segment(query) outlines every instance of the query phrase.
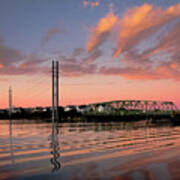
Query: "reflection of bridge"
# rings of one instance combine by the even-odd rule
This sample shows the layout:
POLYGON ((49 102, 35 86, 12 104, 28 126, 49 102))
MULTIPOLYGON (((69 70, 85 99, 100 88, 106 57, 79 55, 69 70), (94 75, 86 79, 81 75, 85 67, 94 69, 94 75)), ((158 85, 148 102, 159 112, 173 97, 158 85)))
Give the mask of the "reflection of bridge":
POLYGON ((177 107, 176 106, 173 102, 165 101, 156 101, 136 100, 121 100, 119 101, 114 101, 98 103, 93 104, 89 104, 85 114, 90 115, 121 115, 119 116, 128 115, 172 115, 177 111, 177 107))

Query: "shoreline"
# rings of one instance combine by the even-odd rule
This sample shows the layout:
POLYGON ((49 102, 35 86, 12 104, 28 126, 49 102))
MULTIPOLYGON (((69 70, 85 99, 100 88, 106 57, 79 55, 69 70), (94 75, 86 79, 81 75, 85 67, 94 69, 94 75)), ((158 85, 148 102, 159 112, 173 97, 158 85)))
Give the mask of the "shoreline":
MULTIPOLYGON (((169 116, 144 116, 146 115, 140 116, 139 115, 137 116, 132 115, 126 116, 119 116, 107 115, 103 116, 98 115, 88 116, 78 115, 80 116, 60 116, 58 121, 56 122, 61 123, 92 123, 90 122, 94 123, 117 122, 139 122, 143 121, 147 123, 145 124, 165 124, 169 123, 173 125, 180 125, 180 115, 177 115, 173 117, 169 116)), ((0 121, 3 120, 17 120, 36 121, 42 121, 51 123, 52 121, 52 120, 50 115, 46 116, 35 116, 31 115, 33 116, 12 116, 10 119, 9 116, 0 117, 0 121)))

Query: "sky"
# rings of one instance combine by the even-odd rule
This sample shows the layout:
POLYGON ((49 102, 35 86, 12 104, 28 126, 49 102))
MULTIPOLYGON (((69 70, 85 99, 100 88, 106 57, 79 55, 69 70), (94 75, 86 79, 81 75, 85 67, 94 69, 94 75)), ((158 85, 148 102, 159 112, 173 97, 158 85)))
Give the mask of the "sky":
POLYGON ((178 0, 87 0, 1 0, 0 5, 0 108, 4 108, 8 107, 8 90, 11 85, 13 92, 13 105, 18 107, 47 106, 51 105, 51 60, 58 60, 60 64, 60 105, 64 106, 70 104, 85 104, 116 100, 144 100, 173 101, 180 108, 180 36, 178 36, 180 29, 180 4, 178 0))

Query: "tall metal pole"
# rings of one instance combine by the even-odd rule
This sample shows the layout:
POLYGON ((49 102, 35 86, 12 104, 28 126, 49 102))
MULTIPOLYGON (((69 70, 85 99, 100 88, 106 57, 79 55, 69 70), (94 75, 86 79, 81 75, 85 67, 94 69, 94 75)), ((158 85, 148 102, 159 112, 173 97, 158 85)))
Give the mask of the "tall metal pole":
POLYGON ((57 122, 59 119, 59 115, 58 111, 59 105, 59 63, 60 62, 56 61, 56 118, 57 122))
POLYGON ((11 119, 12 111, 12 89, 13 88, 9 87, 9 116, 11 119))
POLYGON ((59 120, 59 115, 58 111, 59 103, 59 62, 57 61, 52 61, 52 121, 54 122, 59 120))
POLYGON ((55 108, 54 105, 55 107, 54 101, 55 103, 54 98, 54 94, 55 96, 54 89, 54 61, 52 61, 52 121, 54 124, 55 118, 55 108))

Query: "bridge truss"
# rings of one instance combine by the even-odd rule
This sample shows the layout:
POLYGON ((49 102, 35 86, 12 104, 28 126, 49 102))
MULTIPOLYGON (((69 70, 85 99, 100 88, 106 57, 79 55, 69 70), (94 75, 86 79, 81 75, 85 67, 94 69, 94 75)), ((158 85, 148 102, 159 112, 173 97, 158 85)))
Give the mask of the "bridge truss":
POLYGON ((122 100, 118 101, 113 101, 100 103, 90 104, 87 106, 89 107, 87 112, 85 113, 96 114, 112 114, 116 115, 121 114, 119 115, 128 114, 157 114, 161 115, 166 114, 173 114, 177 109, 176 105, 172 102, 168 101, 156 101, 138 100, 122 100))

